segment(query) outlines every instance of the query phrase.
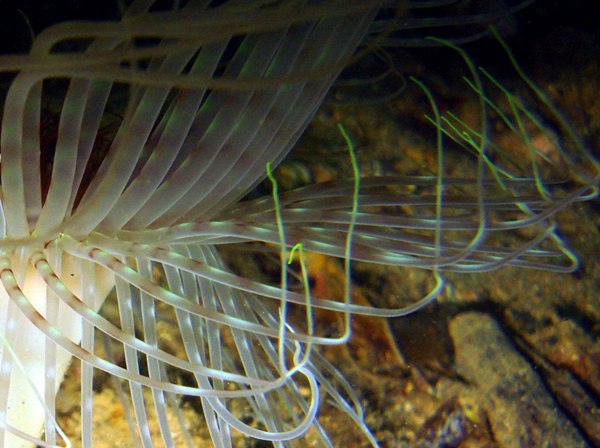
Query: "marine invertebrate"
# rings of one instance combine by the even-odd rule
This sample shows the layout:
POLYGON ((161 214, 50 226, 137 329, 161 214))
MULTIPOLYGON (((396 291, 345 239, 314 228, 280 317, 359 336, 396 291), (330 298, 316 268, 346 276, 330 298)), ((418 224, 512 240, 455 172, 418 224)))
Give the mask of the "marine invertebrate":
MULTIPOLYGON (((306 125, 334 79, 367 32, 376 12, 377 2, 287 2, 226 3, 212 7, 193 1, 178 9, 160 11, 153 1, 136 1, 119 23, 64 23, 39 34, 28 55, 1 58, 0 70, 16 73, 6 97, 2 125, 2 215, 0 328, 4 337, 0 370, 0 445, 19 446, 16 438, 54 447, 63 435, 54 419, 56 389, 72 354, 82 361, 82 446, 92 446, 92 381, 94 368, 128 381, 140 440, 145 447, 154 442, 145 414, 154 407, 164 444, 174 446, 174 431, 165 405, 173 393, 199 397, 213 443, 219 447, 231 446, 231 430, 281 445, 310 431, 327 444, 332 444, 316 418, 321 393, 327 393, 375 445, 353 390, 326 360, 310 350, 314 344, 340 344, 347 340, 350 314, 396 316, 411 312, 434 298, 442 290, 441 270, 478 271, 511 264, 544 268, 564 250, 548 218, 567 203, 585 196, 598 175, 592 172, 574 192, 555 197, 547 191, 538 174, 523 179, 486 159, 486 131, 461 133, 465 146, 479 159, 477 178, 444 179, 441 148, 439 175, 416 178, 389 177, 361 179, 361 190, 355 194, 355 179, 275 195, 256 200, 237 202, 264 177, 267 163, 279 163, 306 125), (288 249, 301 242, 303 249, 342 258, 433 269, 438 283, 419 303, 401 310, 383 310, 306 295, 287 289, 284 272, 279 287, 242 278, 227 270, 216 248, 219 244, 245 244, 264 241, 288 249), (61 106, 54 155, 40 147, 41 105, 50 90, 61 106), (540 230, 526 243, 510 248, 496 248, 485 241, 489 232, 541 225, 540 230), (157 308, 177 322, 185 358, 170 354, 158 331, 157 308), (334 336, 310 325, 311 309, 326 309, 343 315, 346 325, 334 336), (121 103, 122 116, 106 154, 93 149, 109 110, 121 103), (106 334, 122 349, 125 367, 94 351, 96 333, 106 334), (113 283, 117 292, 120 323, 111 322, 97 312, 113 283), (253 427, 232 412, 229 405, 239 399, 245 401, 259 420, 253 427), (307 307, 306 321, 293 327, 286 319, 287 307, 307 307), (420 208, 419 216, 396 216, 379 210, 404 205, 420 208), (180 370, 194 377, 194 386, 180 385, 173 379, 180 370), (45 419, 45 441, 37 440, 35 420, 45 419), (406 193, 402 187, 420 185, 425 195, 406 193), (546 239, 553 239, 559 250, 537 248, 546 239), (450 187, 455 194, 441 194, 450 187)), ((539 152, 531 147, 532 167, 536 173, 557 163, 538 159, 539 152)), ((578 167, 588 155, 577 147, 575 160, 578 167)), ((178 422, 176 431, 186 433, 185 425, 178 422)), ((444 130, 440 118, 436 121, 440 135, 444 130)))

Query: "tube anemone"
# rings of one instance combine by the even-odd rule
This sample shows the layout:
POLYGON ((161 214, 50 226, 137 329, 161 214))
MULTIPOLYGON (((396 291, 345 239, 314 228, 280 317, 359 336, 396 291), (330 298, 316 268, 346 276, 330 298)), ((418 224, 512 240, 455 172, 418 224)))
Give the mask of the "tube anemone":
MULTIPOLYGON (((351 313, 388 317, 409 314, 434 299, 443 289, 442 271, 479 272, 509 265, 560 270, 573 269, 574 258, 556 235, 551 216, 571 202, 595 195, 599 168, 570 132, 571 148, 560 155, 564 163, 544 158, 531 146, 531 174, 511 170, 511 162, 492 164, 485 153, 489 145, 484 118, 481 129, 464 129, 437 114, 432 120, 439 134, 438 173, 433 176, 360 178, 336 181, 246 201, 239 201, 267 175, 266 166, 280 163, 305 128, 334 80, 367 35, 371 39, 394 24, 375 20, 379 1, 277 2, 187 2, 184 7, 162 10, 150 0, 137 0, 117 23, 60 23, 39 34, 28 55, 0 57, 0 70, 14 75, 5 100, 2 128, 0 243, 0 447, 72 445, 56 421, 55 396, 72 356, 81 360, 81 446, 90 447, 93 441, 93 372, 98 369, 128 383, 137 439, 148 448, 160 438, 166 446, 177 446, 174 433, 183 434, 183 444, 193 446, 174 396, 198 397, 214 447, 231 447, 232 430, 282 447, 308 433, 328 446, 333 444, 317 417, 323 394, 355 423, 369 443, 378 444, 364 422, 358 395, 341 375, 313 346, 342 344, 349 337, 351 313), (284 264, 287 249, 295 248, 345 259, 347 285, 345 302, 289 289, 284 268, 280 285, 267 284, 235 274, 223 263, 218 246, 251 247, 257 243, 279 246, 284 264), (350 303, 349 266, 351 260, 433 270, 438 282, 418 303, 401 309, 381 309, 350 303), (479 161, 473 176, 447 180, 443 173, 442 135, 457 141, 479 161), (581 174, 579 186, 561 195, 549 192, 543 174, 572 170, 581 174), (529 240, 513 247, 496 246, 487 235, 528 227, 536 230, 529 240), (341 315, 346 325, 335 335, 312 325, 312 313, 320 309, 341 315), (175 321, 185 356, 173 355, 158 328, 161 318, 175 321), (118 320, 109 320, 98 311, 113 287, 117 295, 118 320), (99 335, 111 342, 123 357, 123 364, 94 346, 99 335), (231 406, 243 401, 258 422, 250 426, 231 406), (307 317, 296 325, 286 319, 287 307, 303 308, 307 317), (420 211, 409 217, 389 212, 403 205, 420 211), (156 413, 159 437, 148 425, 147 412, 156 413), (44 144, 47 133, 56 134, 55 149, 44 144), (183 374, 193 379, 184 385, 176 380, 183 374), (405 193, 418 185, 422 193, 405 193)), ((487 100, 475 73, 474 90, 485 109, 487 100)), ((524 141, 527 134, 506 117, 524 141)), ((511 157, 497 149, 503 161, 511 157)))
MULTIPOLYGON (((193 222, 209 222, 219 211, 245 193, 264 176, 266 161, 278 163, 300 134, 338 72, 356 48, 376 12, 368 2, 345 3, 343 11, 334 1, 320 6, 285 4, 280 6, 227 4, 209 8, 193 1, 180 10, 150 11, 153 2, 137 1, 119 23, 67 23, 54 26, 37 37, 28 56, 3 58, 2 70, 16 73, 5 101, 2 129, 2 198, 3 216, 1 326, 4 335, 0 379, 0 446, 24 446, 35 440, 45 419, 45 440, 36 444, 54 447, 65 436, 55 423, 54 397, 72 355, 82 360, 82 445, 92 446, 92 378, 94 367, 128 381, 142 445, 151 446, 142 387, 151 387, 164 443, 174 446, 165 407, 165 392, 201 397, 215 446, 227 446, 230 426, 254 437, 279 441, 296 438, 312 426, 318 403, 318 388, 314 374, 302 363, 282 372, 271 364, 279 325, 242 305, 250 300, 245 282, 227 271, 212 246, 162 243, 133 243, 118 233, 126 230, 142 237, 146 231, 193 222), (179 359, 164 350, 156 329, 156 303, 160 300, 170 308, 179 325, 187 357, 179 359), (286 425, 275 414, 266 395, 284 388, 291 404, 297 402, 307 415, 286 425), (265 420, 263 429, 249 427, 229 412, 224 399, 244 396, 265 420), (94 338, 99 331, 121 345, 127 364, 124 368, 94 353, 94 338), (111 323, 97 313, 111 287, 116 286, 121 325, 111 323), (196 387, 178 385, 170 380, 166 368, 184 370, 195 377, 196 387), (224 354, 219 342, 224 332, 234 338, 234 356, 224 354), (306 399, 300 395, 294 381, 303 376, 313 393, 306 399), (55 131, 57 136, 53 156, 43 144, 43 134, 55 131), (49 114, 55 116, 56 129, 41 128, 49 114), (43 102, 51 95, 57 110, 43 110, 43 102), (135 336, 135 319, 141 319, 144 337, 135 336), (146 359, 148 374, 140 373, 140 356, 146 359), (257 341, 264 347, 262 357, 255 355, 257 341), (123 117, 110 123, 113 110, 123 117), (169 284, 159 286, 157 274, 169 284), (97 147, 100 140, 109 148, 97 147)), ((299 341, 282 344, 280 350, 296 353, 299 341)), ((282 295, 279 289, 258 285, 276 299, 282 295)))

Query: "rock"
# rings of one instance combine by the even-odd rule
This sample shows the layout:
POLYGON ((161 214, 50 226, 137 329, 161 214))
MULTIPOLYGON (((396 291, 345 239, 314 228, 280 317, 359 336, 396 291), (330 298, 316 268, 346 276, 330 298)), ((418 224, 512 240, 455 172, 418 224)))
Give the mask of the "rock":
POLYGON ((486 314, 474 312, 457 316, 451 323, 450 330, 455 343, 456 353, 456 369, 459 374, 471 383, 469 388, 475 400, 480 403, 486 412, 496 441, 502 448, 543 447, 551 448, 582 447, 589 446, 574 425, 557 407, 556 403, 548 393, 541 379, 525 358, 520 355, 494 319, 486 314))

